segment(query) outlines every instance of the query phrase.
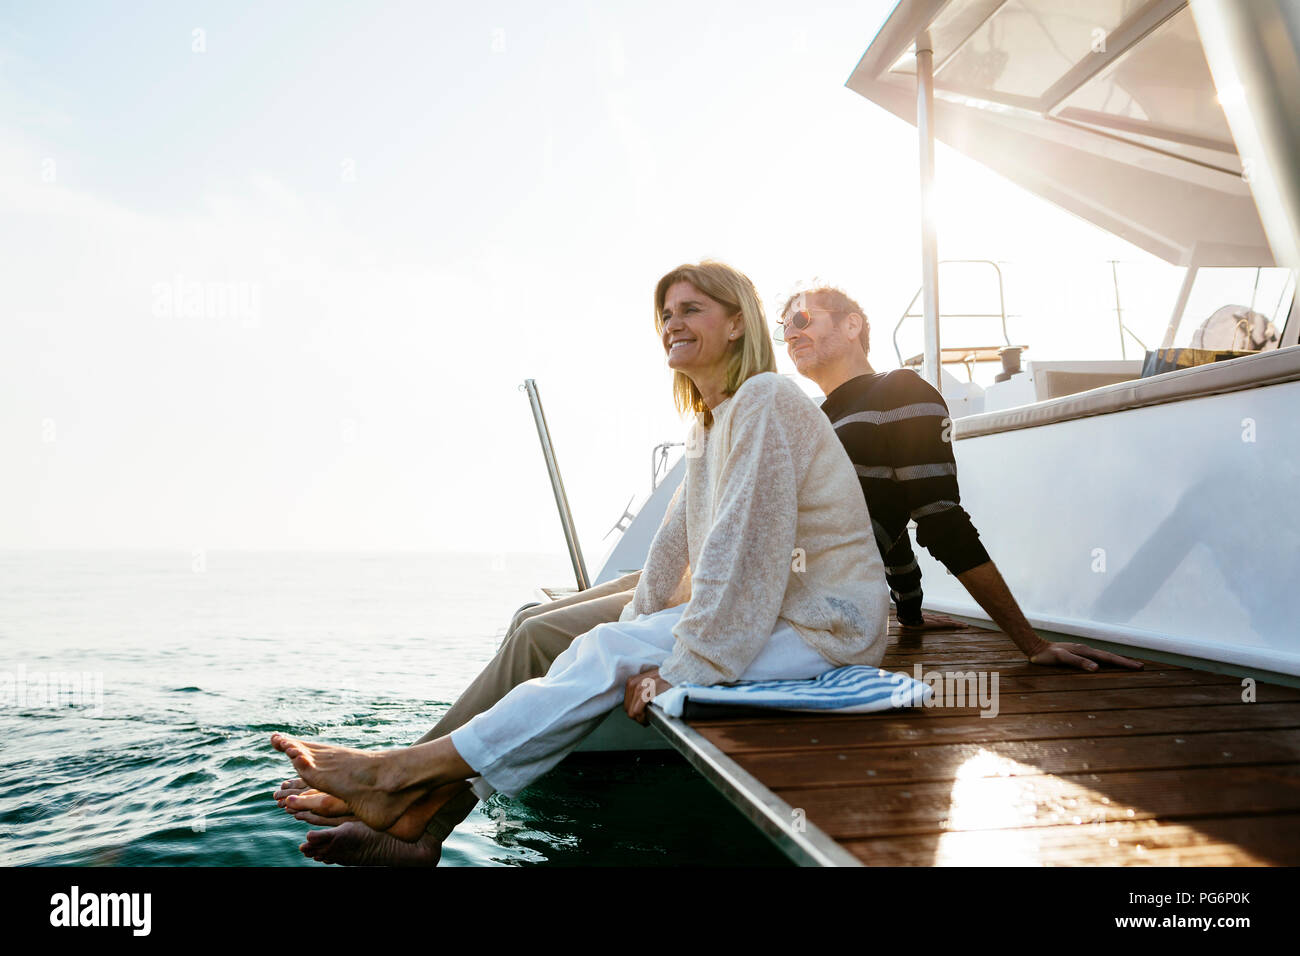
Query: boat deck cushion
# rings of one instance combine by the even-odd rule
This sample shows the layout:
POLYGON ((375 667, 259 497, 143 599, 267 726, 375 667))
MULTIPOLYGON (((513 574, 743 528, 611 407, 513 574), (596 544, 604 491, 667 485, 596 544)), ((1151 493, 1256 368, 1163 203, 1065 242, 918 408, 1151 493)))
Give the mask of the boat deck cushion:
POLYGON ((1052 399, 1076 394, 1106 386, 1136 379, 1138 375, 1110 372, 1077 372, 1054 370, 1041 372, 1041 383, 1047 399, 1052 399))
POLYGON ((1146 378, 1123 382, 1038 403, 964 417, 954 422, 953 436, 955 440, 1050 424, 1148 406, 1300 380, 1300 346, 1293 346, 1212 364, 1178 370, 1146 378))

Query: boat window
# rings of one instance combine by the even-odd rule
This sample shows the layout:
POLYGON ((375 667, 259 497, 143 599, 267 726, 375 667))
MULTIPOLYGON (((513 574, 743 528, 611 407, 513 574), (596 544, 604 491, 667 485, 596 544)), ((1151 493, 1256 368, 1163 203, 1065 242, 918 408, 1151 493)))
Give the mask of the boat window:
POLYGON ((1174 346, 1245 351, 1263 351, 1278 347, 1296 291, 1295 273, 1285 268, 1215 268, 1199 270, 1174 341, 1174 346))
POLYGON ((1235 147, 1210 71, 1205 61, 1191 11, 1184 8, 1063 101, 1056 115, 1160 148, 1197 161, 1240 170, 1235 147))
POLYGON ((1010 0, 988 19, 936 74, 935 86, 977 96, 993 94, 990 98, 1023 97, 1037 99, 1074 66, 1094 51, 1107 35, 1146 5, 1145 0, 1095 0, 1083 5, 1074 0, 1010 0))
MULTIPOLYGON (((979 28, 1004 0, 978 0, 978 2, 949 4, 929 28, 935 64, 942 65, 972 32, 979 28)), ((891 68, 891 72, 914 75, 916 71, 915 48, 914 43, 891 68)))

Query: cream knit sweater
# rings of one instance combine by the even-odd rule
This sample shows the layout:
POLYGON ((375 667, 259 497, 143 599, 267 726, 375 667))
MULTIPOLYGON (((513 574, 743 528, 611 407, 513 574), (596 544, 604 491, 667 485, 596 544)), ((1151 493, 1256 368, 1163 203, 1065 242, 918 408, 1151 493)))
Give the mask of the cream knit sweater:
POLYGON ((713 684, 736 680, 756 657, 780 619, 790 623, 811 647, 836 664, 879 664, 885 648, 888 602, 883 567, 856 472, 826 417, 795 384, 774 373, 761 373, 745 381, 734 395, 713 409, 714 424, 706 429, 696 421, 688 438, 686 474, 652 543, 634 598, 622 615, 624 620, 688 602, 688 607, 674 629, 675 647, 659 671, 668 684, 713 684))

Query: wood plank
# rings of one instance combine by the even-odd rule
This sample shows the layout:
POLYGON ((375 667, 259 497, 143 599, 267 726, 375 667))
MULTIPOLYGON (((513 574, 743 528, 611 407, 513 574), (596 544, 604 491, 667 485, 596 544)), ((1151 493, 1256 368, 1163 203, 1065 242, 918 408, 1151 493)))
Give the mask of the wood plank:
MULTIPOLYGON (((1067 676, 1082 682, 1098 677, 1120 677, 1143 674, 1155 669, 1166 670, 1177 670, 1162 664, 1148 664, 1144 671, 1132 671, 1108 668, 1095 672, 1078 671, 1032 664, 1022 657, 995 662, 998 672, 1005 677, 1030 677, 1067 676)), ((971 662, 961 662, 954 657, 920 662, 926 670, 968 670, 971 662)), ((881 666, 888 670, 902 671, 911 675, 917 662, 887 666, 882 662, 881 666)), ((979 665, 988 666, 989 662, 983 660, 979 665)), ((1192 672, 1206 674, 1209 672, 1192 672)))
POLYGON ((978 776, 1020 776, 1091 771, 1109 771, 1268 763, 1300 763, 1300 733, 1294 730, 1249 730, 1232 732, 1079 739, 883 747, 855 747, 829 751, 783 750, 738 753, 733 757, 743 768, 772 788, 856 786, 945 781, 978 776))
MULTIPOLYGON (((1254 701, 1243 702, 1241 686, 1231 685, 1210 685, 1178 686, 1154 690, 1148 687, 1135 688, 1034 691, 1004 694, 999 686, 998 714, 1034 713, 1055 713, 1123 709, 1133 710, 1197 705, 1214 706, 1253 706, 1258 704, 1300 701, 1300 689, 1268 685, 1256 685, 1254 701)), ((969 691, 969 685, 960 690, 969 691)))
POLYGON ((1012 642, 1005 640, 991 641, 974 638, 966 638, 952 643, 927 642, 922 644, 887 644, 885 651, 885 656, 919 655, 938 656, 957 655, 969 652, 996 653, 1010 657, 1019 657, 1024 660, 1024 655, 1012 642))
POLYGON ((955 651, 964 648, 976 648, 1015 652, 1019 652, 1014 642, 1000 635, 984 632, 980 634, 948 634, 930 637, 920 641, 905 640, 887 641, 886 652, 915 652, 929 650, 955 651))
POLYGON ((1209 707, 1202 706, 1046 714, 1008 714, 992 720, 971 716, 952 716, 944 709, 916 709, 872 715, 827 717, 795 715, 775 721, 769 718, 692 723, 704 736, 725 752, 734 755, 747 751, 804 748, 825 750, 855 746, 885 746, 903 743, 980 743, 1002 741, 1142 735, 1256 729, 1300 728, 1300 703, 1280 703, 1209 707))
MULTIPOLYGON (((1022 654, 1013 642, 999 631, 976 629, 964 631, 948 631, 927 633, 918 638, 910 635, 902 635, 891 628, 887 641, 886 653, 910 653, 923 652, 948 653, 964 647, 975 647, 986 650, 1004 650, 1013 655, 1022 654)), ((1130 648, 1124 656, 1145 661, 1148 667, 1185 670, 1190 668, 1169 662, 1150 661, 1145 659, 1141 648, 1130 648)), ((1086 638, 1079 638, 1074 643, 1096 646, 1086 638)))
MULTIPOLYGON (((964 648, 959 650, 937 654, 931 651, 903 652, 886 652, 880 666, 887 670, 905 668, 910 671, 917 663, 926 666, 952 666, 973 664, 991 667, 999 665, 1010 666, 1029 663, 1018 651, 1010 652, 996 649, 984 650, 976 648, 964 648)), ((1041 669, 1040 665, 1030 665, 1041 669)))
MULTIPOLYGON (((1000 668, 998 672, 1002 683, 1010 687, 1041 690, 1055 689, 1070 690, 1094 687, 1164 686, 1233 684, 1240 687, 1241 679, 1231 676, 1191 670, 1161 670, 1150 668, 1133 672, 1116 669, 1105 669, 1094 672, 1078 672, 1043 667, 1022 662, 1011 668, 1000 668)), ((953 664, 942 663, 928 666, 923 673, 953 674, 965 672, 970 668, 953 664)), ((891 668, 897 672, 915 676, 913 668, 891 668)))
POLYGON ((1240 679, 1232 676, 1184 669, 1175 671, 1161 671, 1148 668, 1138 672, 1104 670, 1088 673, 1046 673, 1039 667, 1039 674, 1010 675, 1000 671, 1001 686, 1007 690, 1069 690, 1132 687, 1151 687, 1205 685, 1226 685, 1241 686, 1240 679))
POLYGON ((884 866, 998 866, 1031 865, 1110 866, 1225 866, 1300 865, 1300 814, 1279 814, 1262 816, 1240 816, 1177 822, 1153 820, 1123 821, 1099 827, 1090 824, 1029 828, 1012 831, 973 831, 849 840, 842 845, 867 865, 884 866))
MULTIPOLYGON (((931 651, 925 652, 886 653, 879 666, 887 670, 903 670, 910 674, 918 664, 928 670, 941 669, 967 669, 971 666, 1010 671, 1025 675, 1068 674, 1076 673, 1081 677, 1087 676, 1089 672, 1032 664, 1015 649, 1004 651, 993 649, 970 648, 935 653, 931 651)), ((1100 673, 1115 675, 1142 673, 1105 665, 1100 673)), ((1148 669, 1176 670, 1176 668, 1153 662, 1143 662, 1148 669)))
POLYGON ((1007 777, 976 777, 947 782, 835 788, 773 788, 793 808, 800 809, 830 837, 841 841, 882 835, 963 830, 1006 830, 1024 827, 1112 823, 1128 820, 1300 812, 1300 765, 1289 764, 1007 777))
MULTIPOLYGON (((985 698, 981 704, 977 684, 972 685, 968 671, 942 683, 934 680, 935 694, 926 710, 939 710, 951 716, 983 716, 987 712, 985 719, 995 719, 1008 714, 1085 712, 1120 709, 1135 710, 1196 705, 1215 706, 1243 705, 1241 688, 1235 684, 1177 686, 1154 689, 1150 687, 1037 691, 1004 694, 999 678, 995 699, 991 679, 985 678, 985 698)), ((789 714, 758 708, 688 705, 692 721, 753 719, 763 721, 791 719, 789 714)), ((1300 689, 1258 684, 1252 704, 1300 701, 1300 689)))

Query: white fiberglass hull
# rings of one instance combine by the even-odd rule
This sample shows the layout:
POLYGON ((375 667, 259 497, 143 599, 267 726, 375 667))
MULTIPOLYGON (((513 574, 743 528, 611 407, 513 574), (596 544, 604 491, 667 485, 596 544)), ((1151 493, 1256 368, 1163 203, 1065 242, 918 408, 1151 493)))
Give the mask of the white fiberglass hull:
MULTIPOLYGON (((963 504, 1030 622, 1044 629, 1292 675, 1300 675, 1300 628, 1291 598, 1300 578, 1300 422, 1300 381, 1278 384, 962 439, 954 443, 963 504)), ((988 620, 959 582, 921 549, 926 608, 988 620)))

